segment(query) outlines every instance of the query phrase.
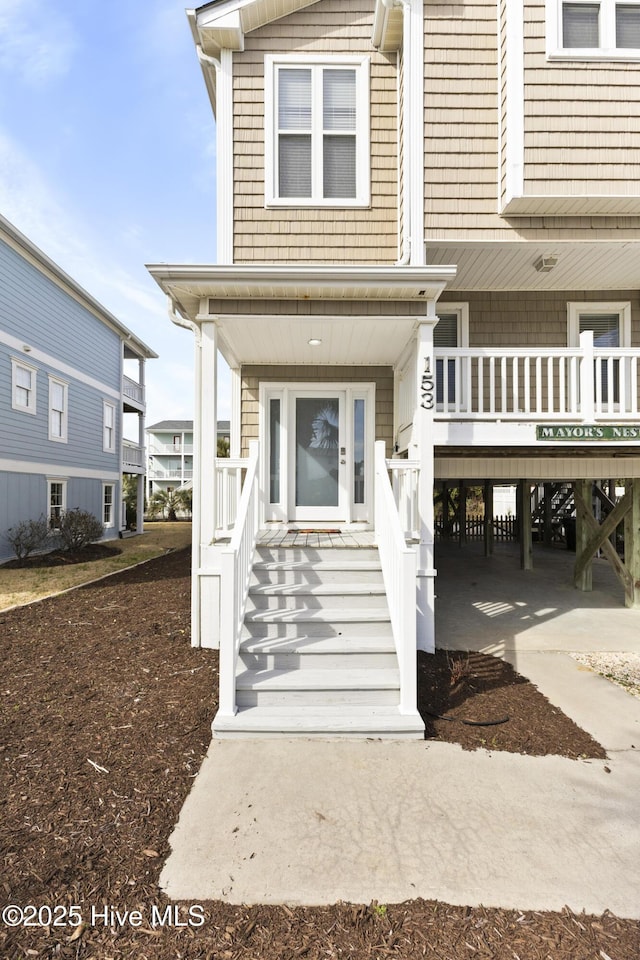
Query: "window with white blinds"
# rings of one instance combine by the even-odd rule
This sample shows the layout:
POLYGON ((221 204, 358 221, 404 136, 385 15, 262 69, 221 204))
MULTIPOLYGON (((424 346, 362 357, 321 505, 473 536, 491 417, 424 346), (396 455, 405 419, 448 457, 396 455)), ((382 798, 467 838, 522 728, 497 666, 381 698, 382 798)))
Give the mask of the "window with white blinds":
MULTIPOLYGON (((587 55, 591 52, 595 55, 625 56, 621 51, 635 51, 640 53, 640 0, 628 0, 624 3, 613 0, 592 0, 592 2, 573 2, 573 0, 565 0, 560 3, 558 12, 560 21, 560 46, 567 51, 578 50, 587 55)), ((550 0, 555 4, 556 0, 550 0)))
MULTIPOLYGON (((438 322, 433 331, 434 348, 456 348, 458 344, 458 314, 450 314, 440 313, 438 322)), ((444 381, 444 359, 436 359, 436 403, 442 406, 445 392, 444 381)), ((455 361, 451 358, 447 363, 447 399, 449 403, 455 402, 456 390, 455 361)))
POLYGON ((311 57, 306 61, 266 57, 265 92, 265 150, 267 201, 307 204, 349 205, 369 203, 368 144, 368 58, 348 58, 330 62, 311 57))

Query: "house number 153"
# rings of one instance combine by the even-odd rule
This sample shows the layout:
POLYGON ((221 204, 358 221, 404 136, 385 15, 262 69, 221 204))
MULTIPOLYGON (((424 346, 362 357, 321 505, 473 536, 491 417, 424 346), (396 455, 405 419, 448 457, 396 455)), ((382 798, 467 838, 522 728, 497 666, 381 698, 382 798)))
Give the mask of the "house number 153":
POLYGON ((421 404, 422 408, 428 410, 432 410, 434 406, 434 379, 431 372, 431 360, 428 356, 425 360, 425 370, 422 376, 421 383, 421 393, 422 397, 421 404))

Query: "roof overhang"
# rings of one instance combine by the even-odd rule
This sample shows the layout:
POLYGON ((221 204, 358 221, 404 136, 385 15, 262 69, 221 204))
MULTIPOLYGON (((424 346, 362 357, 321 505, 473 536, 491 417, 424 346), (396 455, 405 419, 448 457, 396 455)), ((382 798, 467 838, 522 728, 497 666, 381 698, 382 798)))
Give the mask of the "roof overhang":
POLYGON ((607 290, 634 291, 640 288, 640 238, 633 239, 633 231, 628 231, 627 235, 615 240, 589 241, 585 240, 549 241, 524 240, 509 242, 478 241, 465 243, 436 240, 426 242, 426 259, 433 266, 455 262, 457 266, 457 274, 448 285, 448 291, 536 291, 553 290, 568 291, 607 290))
POLYGON ((195 265, 151 264, 147 268, 181 316, 195 323, 214 319, 218 328, 220 350, 229 363, 294 363, 393 364, 398 359, 420 318, 429 312, 429 302, 436 301, 456 273, 456 267, 374 266, 195 265), (256 300, 261 300, 259 311, 246 306, 256 300), (309 346, 310 338, 323 341, 316 348, 309 346), (215 312, 209 310, 209 300, 218 300, 215 312), (345 310, 344 301, 353 304, 353 310, 345 310), (369 310, 366 305, 375 303, 375 310, 369 310), (338 309, 331 306, 339 302, 343 305, 338 309))

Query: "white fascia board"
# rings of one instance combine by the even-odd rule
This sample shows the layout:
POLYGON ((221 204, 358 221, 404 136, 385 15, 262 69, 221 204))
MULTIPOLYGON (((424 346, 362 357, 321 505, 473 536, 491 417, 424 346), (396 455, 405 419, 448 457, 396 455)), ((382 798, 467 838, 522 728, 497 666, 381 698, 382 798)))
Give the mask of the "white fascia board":
POLYGON ((365 282, 371 285, 377 281, 378 285, 393 284, 401 285, 412 282, 441 280, 446 283, 455 276, 456 267, 452 265, 432 266, 345 266, 330 264, 316 266, 287 264, 242 264, 230 266, 219 265, 185 264, 174 265, 163 263, 145 265, 153 277, 169 280, 197 279, 215 281, 265 282, 271 280, 281 284, 307 281, 311 283, 335 280, 337 285, 365 282))

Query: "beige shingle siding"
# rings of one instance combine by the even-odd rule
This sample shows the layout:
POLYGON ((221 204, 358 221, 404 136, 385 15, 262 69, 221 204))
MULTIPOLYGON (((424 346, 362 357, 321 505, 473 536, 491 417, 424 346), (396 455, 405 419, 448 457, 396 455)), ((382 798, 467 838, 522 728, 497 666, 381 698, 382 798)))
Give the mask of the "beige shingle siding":
POLYGON ((398 215, 397 180, 397 87, 395 58, 378 54, 371 47, 373 4, 364 0, 347 5, 339 0, 322 0, 311 6, 247 34, 244 52, 234 54, 234 258, 237 263, 268 262, 297 262, 394 263, 397 258, 398 215), (264 58, 266 54, 293 53, 363 55, 371 57, 370 87, 371 95, 371 207, 362 209, 296 208, 265 209, 264 160, 264 58))
POLYGON ((258 437, 258 412, 259 386, 261 382, 300 382, 317 381, 325 384, 343 382, 375 382, 375 424, 376 440, 383 439, 386 444, 387 456, 391 456, 393 440, 393 368, 386 366, 328 366, 306 365, 244 365, 241 371, 241 434, 242 456, 248 456, 248 441, 258 437))
POLYGON ((425 2, 425 230, 428 239, 460 237, 461 232, 473 235, 479 229, 498 229, 504 225, 497 219, 498 93, 497 19, 495 2, 443 4, 425 2))
POLYGON ((637 64, 618 62, 547 62, 545 51, 545 6, 543 0, 529 0, 525 5, 525 194, 560 195, 588 194, 629 195, 640 193, 640 166, 637 161, 640 144, 640 88, 637 64))
POLYGON ((441 312, 446 313, 446 302, 469 302, 469 347, 537 347, 563 348, 567 346, 567 302, 631 302, 631 342, 634 347, 640 346, 640 297, 637 291, 571 291, 463 293, 465 292, 445 293, 438 303, 441 312))

